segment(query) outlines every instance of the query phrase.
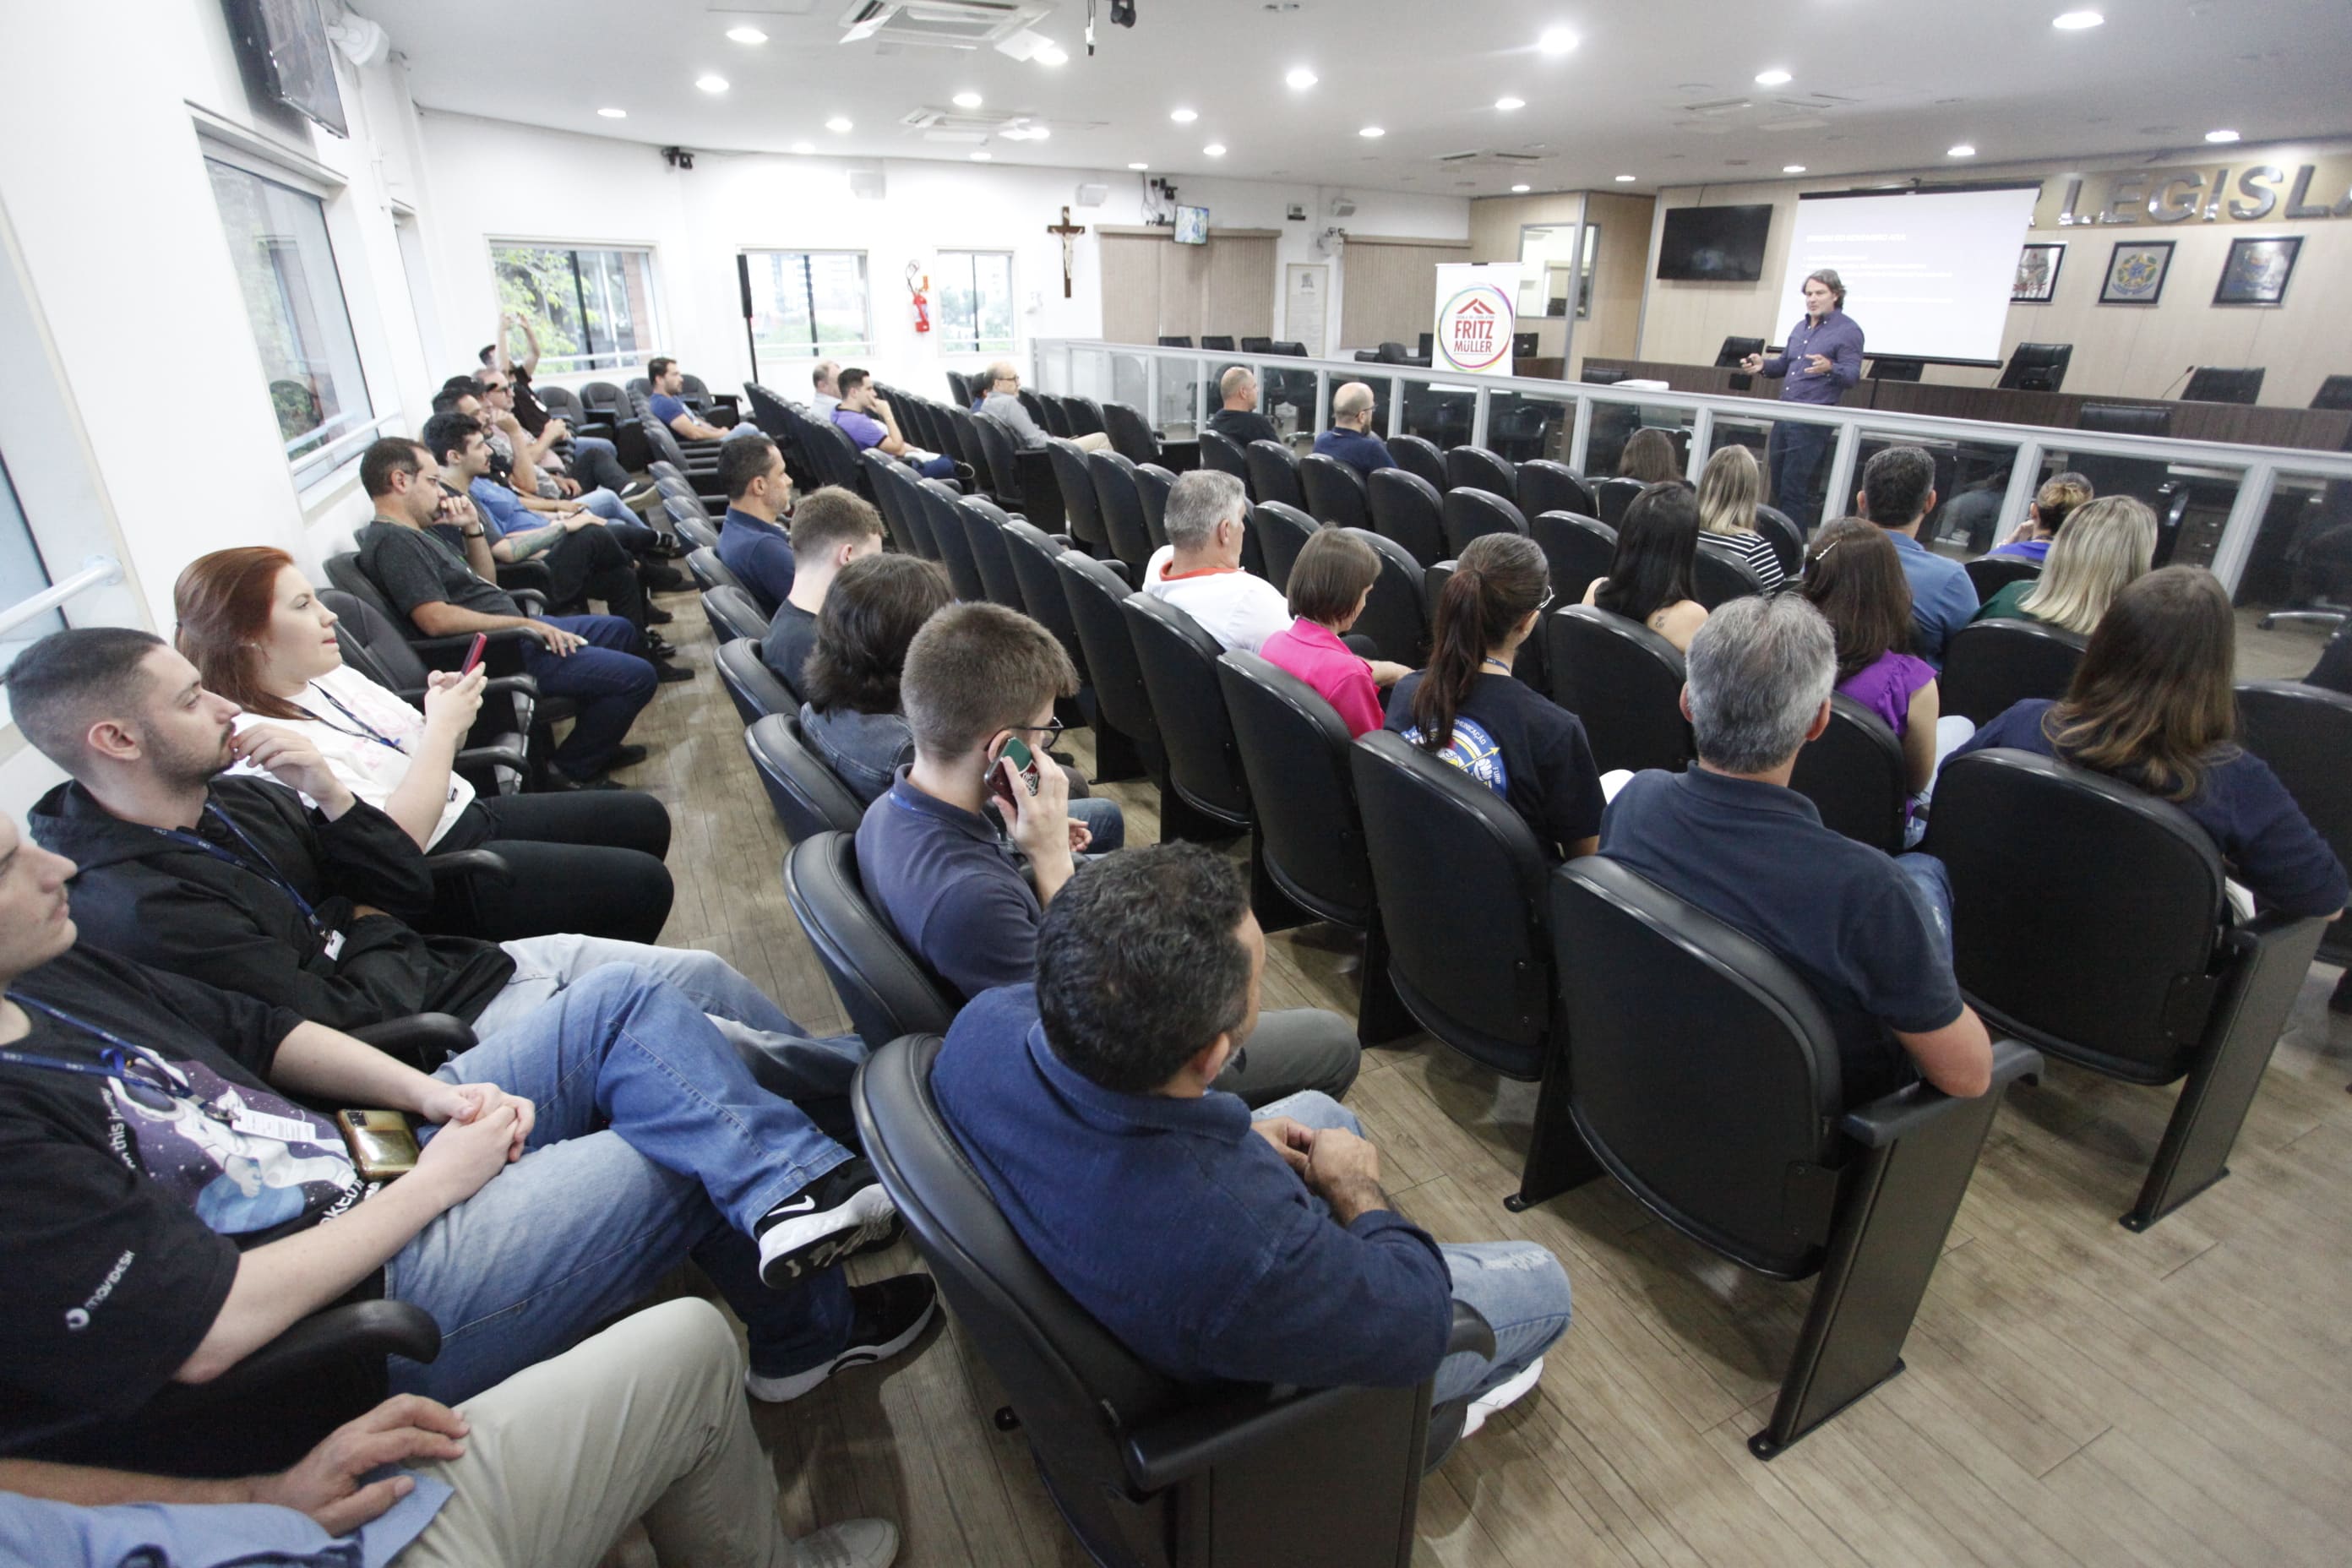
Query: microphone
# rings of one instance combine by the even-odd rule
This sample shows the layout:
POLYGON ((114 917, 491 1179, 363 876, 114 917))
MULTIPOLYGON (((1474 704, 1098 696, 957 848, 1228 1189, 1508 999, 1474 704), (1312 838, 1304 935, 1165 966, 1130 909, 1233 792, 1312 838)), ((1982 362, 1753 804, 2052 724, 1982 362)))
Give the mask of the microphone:
POLYGON ((2192 363, 2183 371, 2174 383, 2168 384, 2165 391, 2159 395, 2159 400, 2169 398, 2174 388, 2178 387, 2200 367, 2192 363))

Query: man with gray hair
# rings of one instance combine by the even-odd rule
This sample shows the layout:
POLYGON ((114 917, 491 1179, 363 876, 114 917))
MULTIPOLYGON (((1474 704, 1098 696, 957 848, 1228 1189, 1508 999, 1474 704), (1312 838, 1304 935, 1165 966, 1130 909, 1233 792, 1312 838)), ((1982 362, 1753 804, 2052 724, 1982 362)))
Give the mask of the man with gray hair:
POLYGON ((1827 729, 1837 660, 1832 628, 1817 610, 1796 595, 1738 598, 1715 611, 1692 641, 1681 705, 1696 731, 1698 764, 1680 775, 1653 769, 1634 775, 1603 814, 1599 852, 1773 950, 1805 980, 1825 1008, 1838 1042, 1846 1103, 1858 1105, 1901 1086, 1916 1073, 1944 1092, 1965 1098, 1985 1093, 1990 1083, 1990 1042, 1984 1025, 1962 998, 1950 965, 1949 886, 1940 861, 1918 853, 1894 858, 1825 828, 1812 803, 1789 787, 1798 752, 1827 729))
POLYGON ((1234 365, 1223 372, 1217 384, 1222 405, 1209 419, 1207 426, 1245 448, 1255 440, 1281 441, 1278 428, 1259 408, 1259 386, 1254 373, 1246 366, 1234 365))
MULTIPOLYGON (((1050 437, 1047 432, 1039 428, 1020 398, 1021 377, 1016 367, 1008 361, 997 361, 987 369, 981 383, 984 392, 973 409, 976 415, 993 420, 1004 429, 1017 449, 1043 450, 1050 437)), ((1110 448, 1110 437, 1101 432, 1092 432, 1069 438, 1085 453, 1110 448)))
POLYGON ((1342 384, 1332 397, 1331 426, 1317 437, 1313 449, 1316 454, 1333 458, 1358 469, 1366 479, 1376 470, 1396 466, 1383 440, 1370 433, 1378 400, 1370 385, 1360 382, 1342 384))
POLYGON ((1159 549, 1146 564, 1141 589, 1182 609, 1225 648, 1256 652, 1266 638, 1289 627, 1292 620, 1284 594, 1265 581, 1244 572, 1241 567, 1247 501, 1241 479, 1216 470, 1198 469, 1181 475, 1171 488, 1163 520, 1171 543, 1159 549))

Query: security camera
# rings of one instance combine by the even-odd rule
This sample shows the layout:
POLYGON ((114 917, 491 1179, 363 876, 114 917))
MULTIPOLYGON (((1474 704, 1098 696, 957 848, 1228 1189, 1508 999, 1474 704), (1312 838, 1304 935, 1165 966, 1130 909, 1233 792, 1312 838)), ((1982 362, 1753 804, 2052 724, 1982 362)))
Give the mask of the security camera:
POLYGON ((670 146, 661 149, 661 155, 671 167, 683 171, 690 171, 694 166, 694 153, 690 151, 676 146, 670 146))
POLYGON ((1112 25, 1130 28, 1136 25, 1136 0, 1109 0, 1109 15, 1112 25))

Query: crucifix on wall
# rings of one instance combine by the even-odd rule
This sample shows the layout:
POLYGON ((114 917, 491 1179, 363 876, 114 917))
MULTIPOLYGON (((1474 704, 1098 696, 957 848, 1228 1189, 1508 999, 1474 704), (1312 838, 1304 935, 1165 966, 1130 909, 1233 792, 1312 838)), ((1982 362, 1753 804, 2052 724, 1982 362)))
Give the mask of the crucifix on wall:
POLYGON ((1087 231, 1085 226, 1071 224, 1070 208, 1066 205, 1061 208, 1061 222, 1048 226, 1046 232, 1059 237, 1061 244, 1066 299, 1072 298, 1072 274, 1075 239, 1087 231))

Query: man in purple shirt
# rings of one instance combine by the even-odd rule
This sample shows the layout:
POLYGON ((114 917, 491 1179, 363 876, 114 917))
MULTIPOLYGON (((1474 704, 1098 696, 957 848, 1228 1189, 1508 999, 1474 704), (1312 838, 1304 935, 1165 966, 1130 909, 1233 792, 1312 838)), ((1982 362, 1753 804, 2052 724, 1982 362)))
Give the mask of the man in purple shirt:
POLYGON ((859 449, 878 448, 887 455, 913 465, 924 478, 955 479, 958 466, 949 458, 925 452, 909 445, 902 435, 888 404, 878 395, 866 371, 853 367, 839 372, 840 400, 832 416, 834 423, 850 436, 859 449))
MULTIPOLYGON (((1832 405, 1860 379, 1864 348, 1863 329, 1842 310, 1846 292, 1837 272, 1825 268, 1806 277, 1803 288, 1808 315, 1790 331, 1783 353, 1768 360, 1760 354, 1748 354, 1740 366, 1744 372, 1782 381, 1780 400, 1832 405)), ((1818 519, 1818 504, 1813 492, 1820 466, 1836 434, 1832 426, 1776 422, 1768 447, 1772 503, 1807 531, 1818 519)))

